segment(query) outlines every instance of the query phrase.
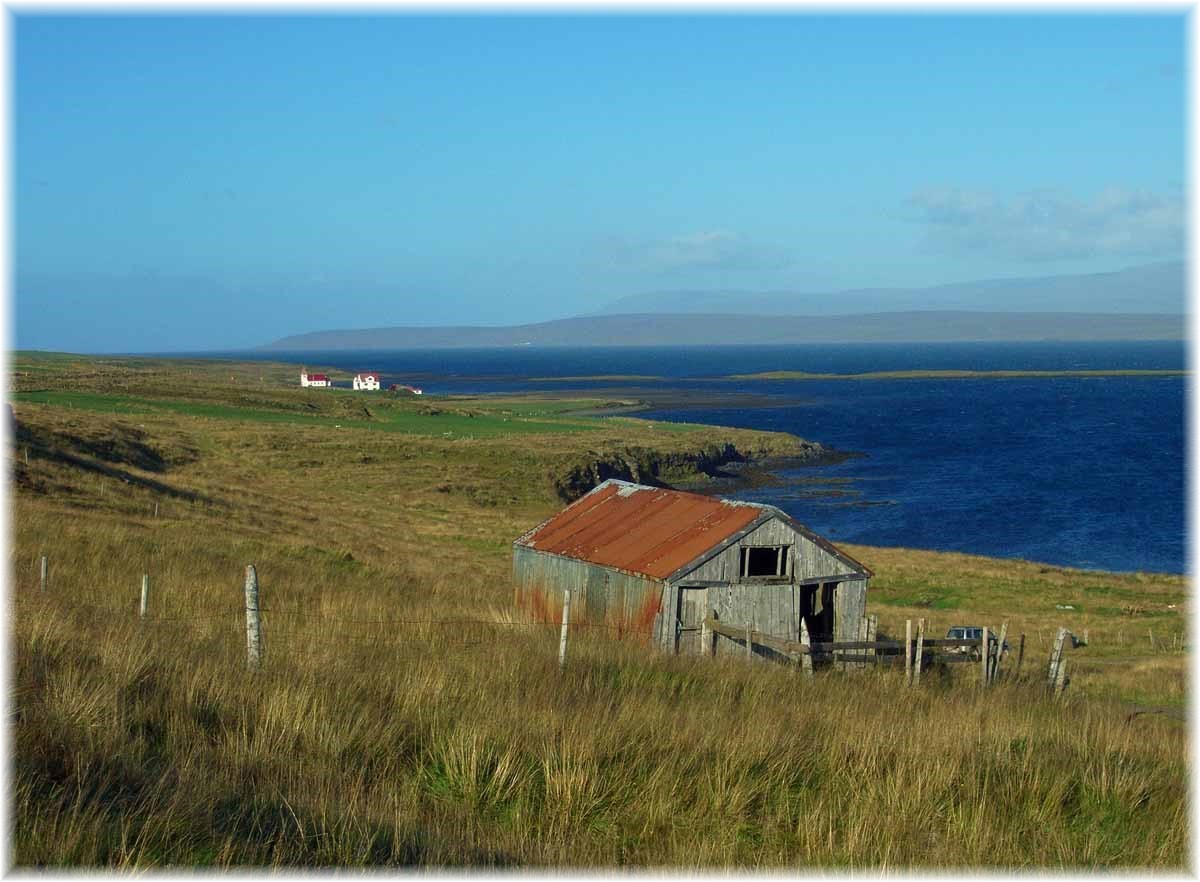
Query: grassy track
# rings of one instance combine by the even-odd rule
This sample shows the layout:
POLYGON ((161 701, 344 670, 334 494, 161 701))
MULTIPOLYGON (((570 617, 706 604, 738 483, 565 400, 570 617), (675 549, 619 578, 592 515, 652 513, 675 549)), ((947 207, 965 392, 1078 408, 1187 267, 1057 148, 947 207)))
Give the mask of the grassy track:
POLYGON ((1183 867, 1186 843, 1186 728, 1163 714, 1128 718, 1130 704, 1186 707, 1186 655, 1174 648, 1185 627, 1186 583, 1178 576, 1089 573, 1028 563, 902 549, 848 548, 877 572, 868 601, 886 633, 902 633, 905 618, 927 616, 934 632, 954 624, 1001 623, 1027 635, 1026 679, 981 692, 968 671, 929 676, 920 690, 904 690, 897 675, 880 671, 832 673, 807 681, 778 666, 662 657, 589 628, 572 631, 566 672, 557 672, 557 628, 530 624, 511 608, 510 541, 557 509, 554 475, 629 444, 676 453, 723 441, 776 453, 788 449, 784 436, 695 426, 667 432, 637 420, 586 420, 569 414, 579 404, 531 399, 424 401, 372 399, 370 419, 350 420, 363 397, 286 389, 289 367, 26 358, 30 369, 15 404, 22 444, 13 457, 13 836, 17 864, 138 868, 173 866, 672 867, 809 869, 815 867, 1183 867), (1063 701, 1051 701, 1040 686, 1050 631, 1063 623, 1092 641, 1068 657, 1073 681, 1063 701), (244 565, 255 563, 263 589, 265 666, 247 674, 241 588, 244 565), (469 439, 378 428, 438 416, 430 408, 469 423, 498 418, 505 430, 469 439), (136 616, 141 574, 151 575, 150 617, 136 616), (38 555, 50 556, 49 590, 39 590, 38 555), (68 397, 29 397, 35 386, 71 390, 68 397), (590 426, 588 430, 530 430, 529 425, 590 426))

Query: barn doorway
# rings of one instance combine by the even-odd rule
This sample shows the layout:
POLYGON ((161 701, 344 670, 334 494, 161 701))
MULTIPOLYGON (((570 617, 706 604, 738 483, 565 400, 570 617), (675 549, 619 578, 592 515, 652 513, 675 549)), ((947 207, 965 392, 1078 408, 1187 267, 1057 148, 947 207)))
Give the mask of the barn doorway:
POLYGON ((834 582, 800 585, 800 616, 807 628, 812 641, 832 641, 834 633, 834 593, 838 583, 834 582))
POLYGON ((694 588, 679 587, 678 592, 678 604, 676 620, 676 653, 683 655, 701 654, 703 650, 701 638, 702 624, 708 613, 708 587, 694 588))

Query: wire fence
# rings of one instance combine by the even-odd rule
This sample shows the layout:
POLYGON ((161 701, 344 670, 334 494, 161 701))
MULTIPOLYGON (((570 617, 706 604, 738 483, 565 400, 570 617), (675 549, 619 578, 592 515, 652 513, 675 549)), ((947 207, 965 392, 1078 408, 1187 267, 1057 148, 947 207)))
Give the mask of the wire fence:
MULTIPOLYGON (((431 646, 456 648, 494 646, 500 632, 527 634, 596 633, 619 637, 649 637, 654 629, 629 624, 581 620, 566 622, 459 616, 436 618, 337 615, 325 611, 258 605, 263 639, 274 647, 291 645, 304 649, 369 645, 391 649, 403 644, 427 652, 431 646), (445 633, 451 629, 466 633, 445 633)), ((40 609, 86 616, 92 623, 168 629, 175 633, 190 632, 195 638, 210 638, 225 631, 240 638, 231 648, 241 643, 252 619, 245 605, 227 605, 218 610, 174 611, 165 615, 154 612, 152 606, 143 611, 137 597, 124 604, 99 604, 69 599, 44 582, 13 594, 11 600, 18 617, 40 609)))

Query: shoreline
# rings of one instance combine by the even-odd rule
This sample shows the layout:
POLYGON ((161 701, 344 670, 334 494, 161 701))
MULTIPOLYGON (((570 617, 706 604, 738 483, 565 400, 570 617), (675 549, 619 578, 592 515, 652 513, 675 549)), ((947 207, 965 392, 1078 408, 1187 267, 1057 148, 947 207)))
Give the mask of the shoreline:
MULTIPOLYGON (((31 394, 31 387, 58 389, 54 397, 93 397, 104 401, 67 403, 65 407, 120 415, 123 399, 155 401, 157 392, 179 405, 158 416, 167 419, 196 417, 259 421, 271 425, 296 423, 315 428, 362 428, 405 433, 417 438, 448 436, 464 441, 553 430, 574 432, 593 427, 600 430, 595 441, 581 439, 581 445, 635 462, 640 457, 663 461, 662 483, 706 495, 732 495, 764 489, 778 506, 813 499, 818 505, 885 505, 890 503, 853 493, 853 481, 814 480, 830 473, 809 468, 830 467, 868 454, 855 450, 831 449, 814 442, 811 456, 792 458, 783 438, 764 444, 737 445, 743 457, 717 462, 706 440, 693 456, 674 440, 677 429, 705 439, 723 431, 756 433, 732 412, 722 419, 721 410, 803 407, 813 401, 797 394, 736 391, 707 383, 690 389, 634 384, 575 389, 514 390, 430 395, 420 413, 412 410, 416 403, 346 390, 290 396, 292 372, 277 363, 199 361, 188 364, 164 357, 158 364, 142 359, 32 359, 15 365, 14 404, 31 394), (674 412, 667 419, 648 415, 657 410, 674 412), (168 379, 187 380, 182 387, 160 383, 168 379), (700 466, 689 476, 685 458, 700 466), (371 405, 361 416, 351 408, 371 405), (236 378, 227 365, 239 365, 236 378)), ((1187 567, 1145 570, 1114 560, 1127 568, 1093 570, 1114 573, 1151 572, 1183 576, 1187 567)), ((1185 371, 1144 371, 1133 376, 1185 375, 1185 371)), ((1052 564, 1076 568, 1093 566, 1081 562, 1052 564)), ((584 464, 603 458, 592 453, 584 464)), ((1098 373, 1077 371, 1073 375, 1093 376, 1098 373)))
POLYGON ((816 373, 797 371, 773 371, 730 375, 724 379, 737 380, 885 380, 908 379, 1026 379, 1140 377, 1166 377, 1187 376, 1190 372, 1185 369, 1112 369, 1078 370, 952 370, 915 370, 877 371, 852 374, 816 373))

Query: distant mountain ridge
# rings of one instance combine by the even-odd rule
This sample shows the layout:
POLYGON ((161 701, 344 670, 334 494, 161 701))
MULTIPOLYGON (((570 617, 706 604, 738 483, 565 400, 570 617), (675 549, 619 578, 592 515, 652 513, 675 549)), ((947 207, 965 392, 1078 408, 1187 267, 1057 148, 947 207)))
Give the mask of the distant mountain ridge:
POLYGON ((978 310, 984 304, 988 311, 1019 312, 1153 313, 1182 314, 1186 307, 1186 265, 1181 261, 1140 266, 1106 273, 981 280, 919 288, 865 288, 826 292, 722 290, 684 290, 656 291, 622 297, 601 308, 595 314, 667 313, 672 314, 727 313, 769 315, 824 315, 923 310, 978 310))
POLYGON ((1110 314, 1075 312, 991 312, 956 310, 930 310, 848 315, 670 314, 629 314, 586 316, 504 327, 398 327, 318 331, 285 337, 258 348, 270 351, 483 347, 532 345, 543 346, 617 346, 903 342, 1181 340, 1187 333, 1183 314, 1132 313, 1110 314))

